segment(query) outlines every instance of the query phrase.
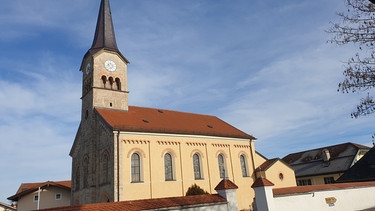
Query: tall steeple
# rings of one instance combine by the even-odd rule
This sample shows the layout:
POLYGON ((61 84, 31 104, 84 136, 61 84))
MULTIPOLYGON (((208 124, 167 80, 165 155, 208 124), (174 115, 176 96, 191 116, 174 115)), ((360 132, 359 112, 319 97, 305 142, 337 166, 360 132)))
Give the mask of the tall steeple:
POLYGON ((96 29, 94 38, 93 43, 91 49, 101 49, 105 48, 105 49, 118 51, 113 24, 110 7, 109 2, 109 0, 102 0, 101 3, 97 21, 96 29))
POLYGON ((129 63, 127 59, 122 55, 118 48, 116 40, 112 17, 109 0, 101 0, 100 8, 97 20, 96 29, 93 42, 91 47, 89 50, 90 53, 93 54, 103 49, 117 52, 125 61, 125 62, 129 63))

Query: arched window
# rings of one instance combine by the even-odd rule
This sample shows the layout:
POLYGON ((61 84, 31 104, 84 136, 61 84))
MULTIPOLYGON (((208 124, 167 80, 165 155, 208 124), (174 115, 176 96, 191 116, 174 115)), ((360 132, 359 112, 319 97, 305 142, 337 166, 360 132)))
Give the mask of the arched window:
POLYGON ((109 79, 109 83, 110 87, 108 88, 113 89, 113 86, 114 82, 113 77, 109 77, 108 81, 109 79))
POLYGON ((165 179, 166 181, 170 181, 174 179, 173 176, 173 163, 171 154, 167 153, 164 156, 164 161, 165 175, 165 179))
POLYGON ((115 80, 116 88, 117 90, 121 90, 121 83, 119 78, 116 78, 115 80))
POLYGON ((248 171, 246 159, 245 155, 242 154, 240 157, 240 161, 242 173, 243 178, 244 177, 248 177, 249 175, 248 176, 248 171))
POLYGON ((80 189, 80 184, 81 186, 80 182, 81 178, 79 177, 81 176, 80 172, 80 168, 78 167, 77 166, 74 180, 75 181, 75 185, 74 190, 77 191, 80 189))
POLYGON ((107 151, 103 153, 101 161, 101 183, 104 184, 109 183, 109 156, 107 151))
POLYGON ((201 162, 200 157, 198 153, 195 153, 193 156, 193 161, 194 175, 195 179, 202 179, 203 177, 202 178, 201 167, 201 162))
POLYGON ((85 188, 89 187, 89 160, 87 156, 84 158, 83 167, 83 187, 85 188))
POLYGON ((226 178, 226 172, 225 163, 224 156, 221 154, 219 154, 218 157, 218 162, 219 168, 220 178, 226 178))
POLYGON ((141 182, 141 162, 139 154, 135 153, 133 153, 131 157, 131 181, 134 182, 141 182))
POLYGON ((106 88, 107 77, 103 75, 101 78, 102 80, 102 87, 105 88, 106 88))

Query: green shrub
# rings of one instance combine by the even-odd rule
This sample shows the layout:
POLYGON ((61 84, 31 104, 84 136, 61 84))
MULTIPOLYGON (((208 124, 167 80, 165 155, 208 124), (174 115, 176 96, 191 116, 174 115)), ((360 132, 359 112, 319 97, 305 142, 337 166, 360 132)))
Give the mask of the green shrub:
POLYGON ((195 184, 190 187, 188 189, 186 193, 186 196, 192 195, 196 195, 209 194, 208 192, 204 190, 200 187, 197 185, 195 184))

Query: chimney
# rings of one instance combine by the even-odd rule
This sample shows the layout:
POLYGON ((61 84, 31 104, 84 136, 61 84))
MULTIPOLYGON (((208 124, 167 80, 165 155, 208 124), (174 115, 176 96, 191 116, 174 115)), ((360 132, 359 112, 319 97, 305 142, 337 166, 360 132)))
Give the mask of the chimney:
POLYGON ((328 149, 324 149, 323 151, 322 149, 322 155, 324 163, 325 162, 329 161, 331 156, 330 157, 330 153, 328 149))

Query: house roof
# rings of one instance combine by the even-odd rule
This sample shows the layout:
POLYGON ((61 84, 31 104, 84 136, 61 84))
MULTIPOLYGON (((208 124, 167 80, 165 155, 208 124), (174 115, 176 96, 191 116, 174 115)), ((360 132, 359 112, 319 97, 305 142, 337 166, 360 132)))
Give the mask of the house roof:
POLYGON ((270 167, 276 162, 281 159, 275 158, 267 160, 261 164, 258 168, 259 170, 264 171, 268 169, 270 167))
POLYGON ((348 170, 340 177, 338 178, 336 182, 348 182, 371 181, 375 181, 375 147, 373 147, 358 161, 348 170))
POLYGON ((153 199, 149 199, 128 201, 115 202, 103 203, 89 204, 74 206, 45 209, 43 211, 91 211, 93 210, 98 211, 119 210, 128 211, 151 210, 166 208, 176 208, 187 207, 195 205, 204 204, 208 204, 227 203, 226 199, 222 197, 217 194, 204 194, 202 195, 198 195, 177 197, 173 197, 153 199))
POLYGON ((71 181, 69 180, 65 180, 67 181, 52 181, 33 183, 22 183, 17 192, 15 195, 8 197, 8 200, 17 201, 22 197, 36 191, 40 188, 44 188, 52 186, 57 187, 68 190, 72 189, 71 188, 71 181))
POLYGON ((16 207, 11 206, 13 205, 10 205, 0 202, 0 207, 5 208, 5 210, 12 211, 10 210, 14 211, 12 210, 16 211, 17 210, 16 207))
POLYGON ((314 192, 332 190, 343 189, 361 187, 374 187, 375 185, 375 181, 371 181, 373 182, 360 182, 344 183, 326 184, 318 185, 298 186, 281 188, 277 188, 273 189, 273 192, 274 196, 278 196, 296 194, 300 194, 314 192))
POLYGON ((293 153, 286 156, 282 159, 294 169, 296 177, 308 176, 329 174, 334 173, 344 172, 349 169, 357 155, 360 150, 367 151, 371 148, 362 145, 351 143, 345 143, 343 144, 335 145, 301 152, 293 153), (326 149, 329 151, 330 157, 329 161, 323 161, 322 151, 326 149))
POLYGON ((128 112, 119 110, 96 108, 95 110, 110 127, 114 130, 118 130, 130 132, 164 133, 194 135, 195 135, 226 137, 249 139, 255 139, 253 136, 249 135, 218 118, 214 116, 190 113, 152 108, 129 106, 128 112))

